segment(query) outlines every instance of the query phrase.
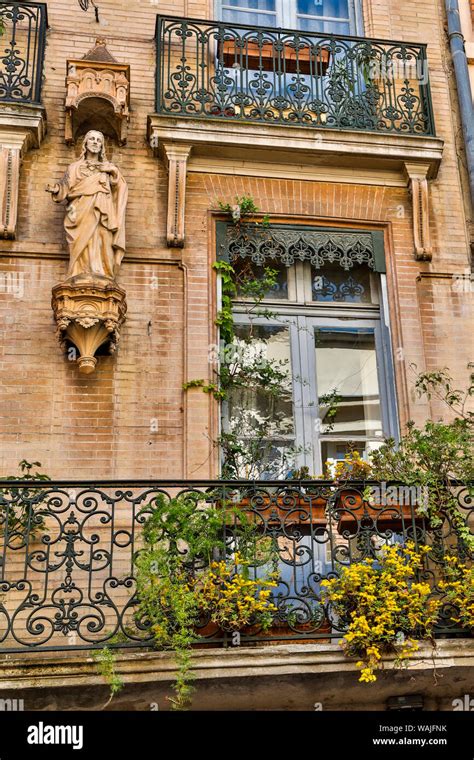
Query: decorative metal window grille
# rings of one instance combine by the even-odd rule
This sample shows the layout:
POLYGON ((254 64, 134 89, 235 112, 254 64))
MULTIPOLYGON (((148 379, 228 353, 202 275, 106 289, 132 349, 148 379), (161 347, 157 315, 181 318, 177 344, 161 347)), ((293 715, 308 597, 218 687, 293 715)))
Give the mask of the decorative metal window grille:
POLYGON ((289 267, 300 261, 309 261, 317 270, 328 264, 340 265, 345 271, 349 271, 356 265, 366 264, 373 271, 384 271, 383 243, 380 239, 381 233, 376 232, 331 230, 318 228, 303 228, 299 227, 283 228, 272 226, 268 228, 227 225, 226 231, 220 233, 219 257, 232 263, 245 258, 260 267, 279 261, 289 267))

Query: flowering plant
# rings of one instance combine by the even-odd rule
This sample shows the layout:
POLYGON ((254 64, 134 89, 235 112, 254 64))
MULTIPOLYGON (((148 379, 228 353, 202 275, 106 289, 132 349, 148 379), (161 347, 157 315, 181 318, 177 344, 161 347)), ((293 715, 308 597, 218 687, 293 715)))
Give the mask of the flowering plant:
POLYGON ((199 640, 198 627, 204 617, 217 624, 224 630, 238 630, 248 624, 256 623, 267 629, 271 624, 274 607, 270 600, 271 590, 276 584, 272 576, 256 580, 249 578, 249 566, 261 565, 268 561, 269 543, 262 537, 256 524, 251 522, 241 510, 221 503, 220 508, 210 506, 199 492, 188 491, 169 499, 161 493, 141 511, 143 546, 135 556, 137 595, 136 625, 151 630, 156 646, 174 651, 177 667, 177 677, 174 686, 175 698, 170 698, 173 709, 188 709, 193 691, 192 646, 199 640), (231 558, 224 536, 229 529, 240 549, 231 558), (224 558, 220 561, 215 560, 216 552, 224 558))
POLYGON ((406 545, 384 546, 379 550, 377 559, 368 558, 341 569, 341 576, 321 582, 323 599, 330 604, 335 614, 347 628, 341 643, 346 655, 359 657, 360 681, 369 683, 376 680, 375 671, 381 667, 382 653, 395 650, 400 664, 418 649, 418 639, 430 639, 441 602, 431 597, 431 589, 428 583, 417 581, 418 571, 422 568, 423 558, 431 549, 426 546, 416 547, 410 540, 406 545))
POLYGON ((461 562, 459 558, 453 555, 447 555, 445 558, 445 578, 439 582, 439 588, 446 593, 445 599, 456 609, 451 616, 451 620, 457 623, 461 623, 463 627, 474 632, 474 566, 469 566, 461 562))
POLYGON ((349 480, 365 480, 370 478, 372 469, 370 463, 364 460, 356 449, 346 452, 344 459, 336 462, 334 470, 334 480, 339 483, 344 483, 349 480))
POLYGON ((266 630, 271 626, 276 607, 270 600, 272 589, 278 585, 272 576, 264 579, 250 579, 248 571, 250 562, 236 552, 234 559, 235 565, 225 561, 212 562, 209 569, 200 581, 199 586, 198 603, 200 610, 209 614, 210 620, 218 625, 222 630, 233 631, 239 630, 250 624, 257 624, 266 630))

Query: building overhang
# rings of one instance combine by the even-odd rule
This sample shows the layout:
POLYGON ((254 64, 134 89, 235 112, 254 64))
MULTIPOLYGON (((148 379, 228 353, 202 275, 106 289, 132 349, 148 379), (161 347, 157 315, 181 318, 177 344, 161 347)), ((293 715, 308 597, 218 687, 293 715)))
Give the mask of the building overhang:
POLYGON ((276 125, 265 125, 239 121, 180 118, 153 114, 148 116, 148 139, 152 148, 159 150, 163 143, 192 145, 193 156, 226 157, 248 161, 252 159, 260 161, 333 167, 377 168, 382 170, 403 172, 405 163, 416 163, 428 165, 427 179, 433 179, 437 176, 443 153, 443 140, 433 136, 327 129, 314 129, 276 125))

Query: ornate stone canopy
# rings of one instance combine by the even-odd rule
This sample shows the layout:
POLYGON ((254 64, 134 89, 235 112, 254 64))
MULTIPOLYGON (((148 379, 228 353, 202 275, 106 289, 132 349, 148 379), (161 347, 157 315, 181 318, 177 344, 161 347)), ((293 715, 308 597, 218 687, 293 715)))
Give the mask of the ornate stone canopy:
POLYGON ((67 60, 66 95, 65 107, 66 111, 65 139, 68 144, 73 143, 79 134, 92 127, 100 130, 109 137, 115 137, 120 145, 126 144, 129 115, 130 77, 130 67, 117 61, 109 52, 104 38, 97 38, 95 47, 88 52, 82 59, 71 59, 67 60))

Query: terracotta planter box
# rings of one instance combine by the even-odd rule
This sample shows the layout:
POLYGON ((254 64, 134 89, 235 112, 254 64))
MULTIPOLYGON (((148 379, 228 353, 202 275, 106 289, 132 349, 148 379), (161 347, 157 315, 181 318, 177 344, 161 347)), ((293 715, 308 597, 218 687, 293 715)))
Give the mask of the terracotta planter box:
POLYGON ((370 504, 366 502, 358 491, 349 488, 342 490, 335 507, 340 510, 338 524, 338 532, 356 527, 361 520, 371 520, 384 530, 402 531, 404 525, 422 524, 424 518, 416 514, 416 508, 406 505, 396 505, 386 506, 379 504, 370 504))
POLYGON ((265 505, 265 500, 261 505, 257 502, 252 503, 252 498, 244 498, 240 501, 238 506, 244 510, 251 510, 250 512, 246 512, 250 519, 259 515, 269 524, 276 524, 280 522, 291 523, 306 525, 318 525, 325 526, 327 522, 326 513, 326 506, 327 502, 324 498, 309 496, 306 498, 303 496, 292 498, 288 496, 285 504, 285 496, 280 496, 275 499, 267 498, 268 506, 265 505))
MULTIPOLYGON (((320 638, 320 634, 325 633, 329 634, 331 631, 331 624, 326 620, 323 625, 314 632, 313 625, 309 623, 299 626, 298 631, 294 631, 288 624, 275 625, 266 631, 261 631, 255 626, 249 626, 241 631, 242 636, 248 636, 258 639, 259 645, 274 646, 272 645, 289 643, 286 638, 279 639, 275 637, 282 636, 296 636, 300 634, 308 633, 308 638, 304 638, 300 640, 296 639, 292 640, 291 643, 306 643, 309 641, 315 641, 319 643, 327 643, 331 641, 329 637, 320 638), (318 634, 318 638, 311 638, 311 633, 318 634), (268 640, 269 637, 273 637, 273 640, 268 640)), ((193 648, 200 649, 204 649, 215 648, 218 644, 215 639, 221 636, 222 632, 216 624, 209 622, 206 626, 197 630, 197 634, 203 637, 209 637, 209 641, 204 641, 193 645, 193 648)))
POLYGON ((264 632, 251 627, 245 629, 244 634, 262 639, 261 643, 270 646, 279 644, 298 643, 304 644, 310 642, 327 643, 331 642, 329 637, 321 638, 320 634, 330 634, 331 630, 331 626, 328 621, 324 621, 323 625, 316 630, 314 629, 314 625, 310 623, 298 626, 298 631, 293 630, 287 623, 276 625, 264 632), (307 638, 289 640, 286 638, 279 639, 275 637, 281 636, 286 637, 298 636, 300 634, 307 634, 307 638), (273 637, 272 641, 265 641, 269 637, 273 637), (312 633, 314 638, 310 637, 312 633))
POLYGON ((285 64, 284 68, 285 72, 319 76, 325 75, 330 61, 330 51, 322 48, 319 54, 315 57, 307 47, 297 50, 288 44, 284 44, 284 51, 275 50, 274 43, 270 42, 260 45, 255 42, 247 42, 242 49, 237 44, 235 40, 228 40, 223 42, 219 52, 219 58, 222 54, 223 63, 226 67, 231 68, 242 60, 245 67, 251 70, 263 70, 278 73, 278 67, 274 65, 284 58, 285 64))

